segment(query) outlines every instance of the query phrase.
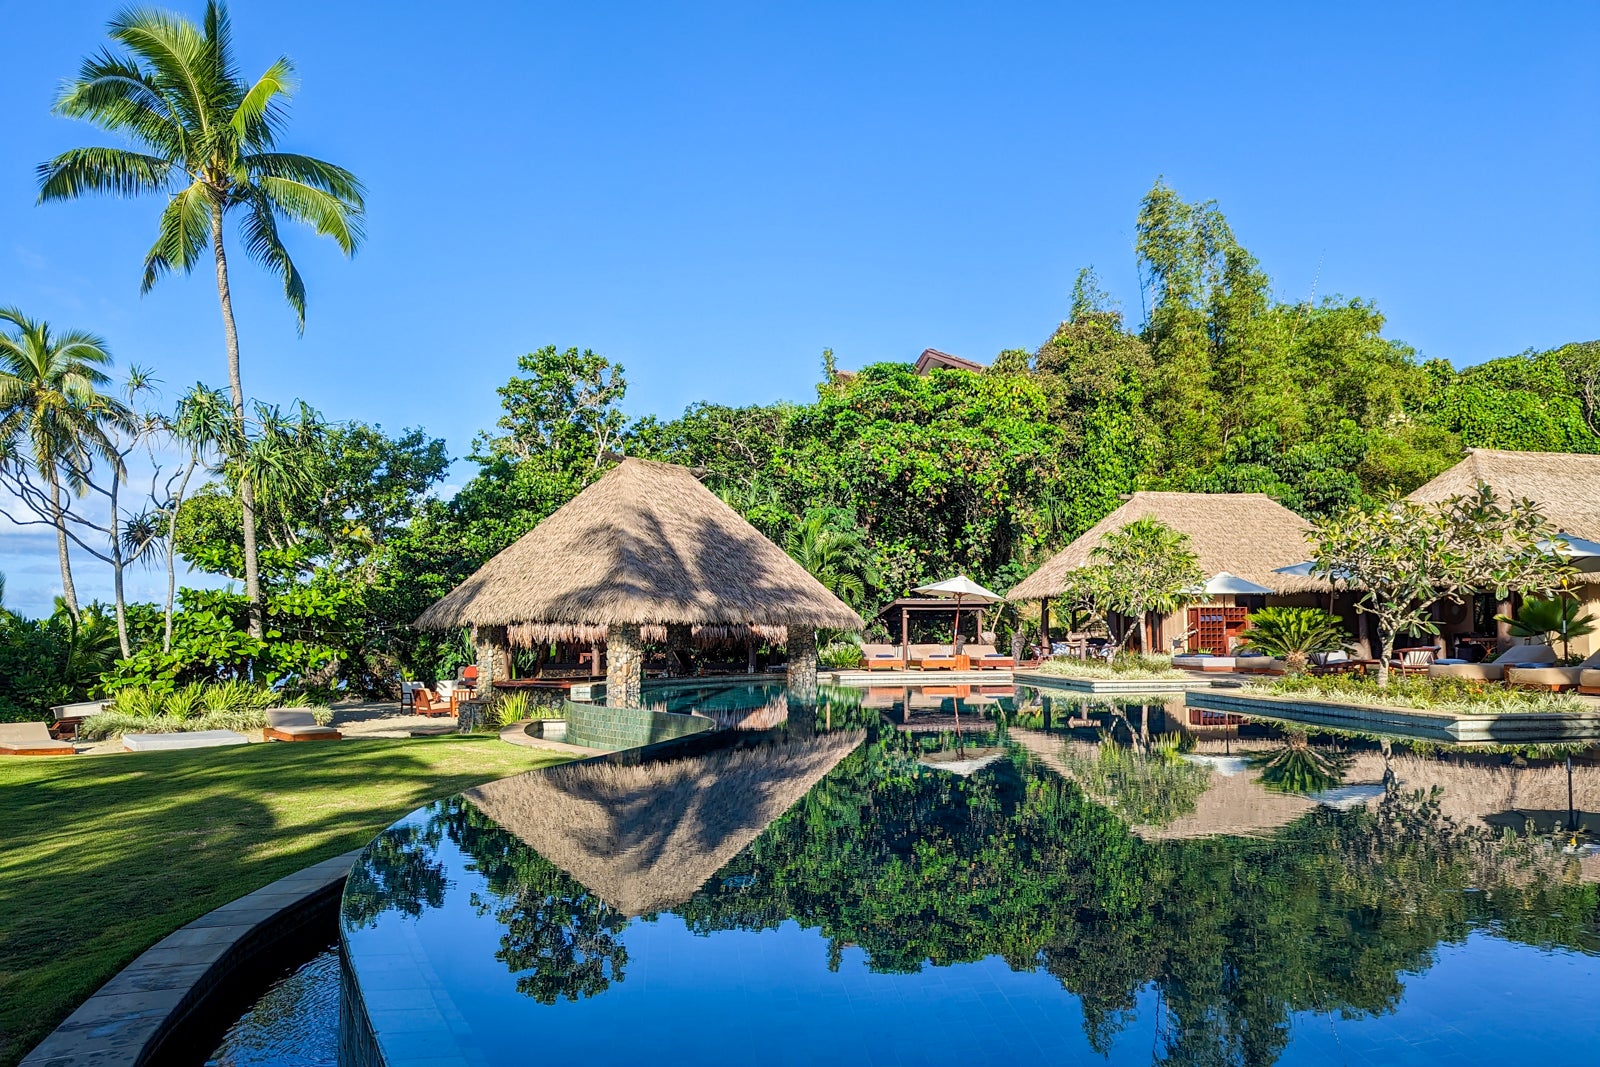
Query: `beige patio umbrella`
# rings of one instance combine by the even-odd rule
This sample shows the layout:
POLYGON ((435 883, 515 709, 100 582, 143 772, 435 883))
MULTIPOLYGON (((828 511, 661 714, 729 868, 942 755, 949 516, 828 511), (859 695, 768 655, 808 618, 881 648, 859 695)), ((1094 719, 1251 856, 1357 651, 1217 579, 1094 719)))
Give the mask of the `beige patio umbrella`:
POLYGON ((964 603, 987 605, 1002 601, 1004 597, 982 586, 963 575, 928 585, 916 587, 914 592, 940 598, 954 599, 956 603, 955 622, 953 629, 952 648, 959 633, 960 610, 964 603))

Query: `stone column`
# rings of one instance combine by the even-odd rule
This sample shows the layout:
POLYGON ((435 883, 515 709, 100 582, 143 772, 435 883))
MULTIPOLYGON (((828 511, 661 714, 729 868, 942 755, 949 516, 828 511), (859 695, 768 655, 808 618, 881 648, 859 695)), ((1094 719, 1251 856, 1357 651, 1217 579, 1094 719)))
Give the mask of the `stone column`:
POLYGON ((642 701, 643 655, 640 626, 611 624, 608 629, 607 645, 606 706, 617 708, 638 708, 642 701))
POLYGON ((804 703, 815 703, 817 695, 817 650, 815 629, 791 625, 788 629, 787 650, 788 656, 787 683, 791 700, 799 700, 804 703))
POLYGON ((473 641, 478 672, 477 697, 488 700, 493 694, 493 683, 509 679, 508 653, 505 627, 483 626, 473 628, 473 641))

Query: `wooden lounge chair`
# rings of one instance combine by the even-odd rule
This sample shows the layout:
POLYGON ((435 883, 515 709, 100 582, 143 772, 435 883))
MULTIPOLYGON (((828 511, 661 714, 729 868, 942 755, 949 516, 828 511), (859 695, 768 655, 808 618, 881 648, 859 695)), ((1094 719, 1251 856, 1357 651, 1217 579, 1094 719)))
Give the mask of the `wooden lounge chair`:
POLYGON ((862 647, 864 669, 869 671, 878 670, 904 670, 906 665, 905 660, 896 646, 878 643, 864 643, 862 647))
POLYGON ((264 732, 265 740, 292 742, 334 740, 341 740, 342 734, 331 726, 318 725, 311 709, 301 708, 287 709, 271 709, 267 711, 268 725, 264 732))
POLYGON ((86 719, 105 710, 109 701, 90 701, 56 706, 50 708, 54 721, 49 727, 50 736, 57 740, 68 740, 76 737, 78 726, 86 719))
POLYGON ((1505 682, 1511 686, 1534 688, 1556 692, 1582 687, 1584 673, 1593 673, 1600 669, 1600 652, 1596 652, 1577 665, 1569 667, 1549 666, 1509 666, 1505 672, 1505 682))
POLYGON ((970 662, 969 657, 965 655, 945 654, 947 655, 931 655, 922 659, 917 665, 922 671, 948 670, 955 671, 962 671, 970 669, 970 662))
POLYGON ((973 669, 984 670, 1015 669, 1016 665, 1014 657, 999 653, 992 644, 974 644, 965 649, 973 669))
POLYGON ((0 756, 39 756, 72 755, 77 751, 73 744, 51 738, 48 726, 42 722, 0 724, 0 756))
POLYGON ((417 689, 413 695, 413 710, 415 714, 428 717, 445 716, 454 716, 458 713, 454 693, 447 701, 430 689, 417 689))
POLYGON ((1600 695, 1600 669, 1583 669, 1580 674, 1578 692, 1583 694, 1594 695, 1600 695))
POLYGON ((1437 656, 1437 648, 1431 647, 1409 648, 1398 651, 1398 657, 1390 662, 1390 669, 1403 675, 1418 674, 1427 674, 1437 656))

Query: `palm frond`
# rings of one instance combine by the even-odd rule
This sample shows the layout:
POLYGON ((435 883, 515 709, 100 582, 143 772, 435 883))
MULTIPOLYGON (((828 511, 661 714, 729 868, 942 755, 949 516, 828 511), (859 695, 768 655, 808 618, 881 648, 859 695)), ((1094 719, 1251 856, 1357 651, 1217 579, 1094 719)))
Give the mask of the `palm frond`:
POLYGON ((291 96, 296 86, 293 75, 293 65, 287 57, 279 57, 245 94, 229 120, 242 145, 265 146, 271 145, 285 118, 279 99, 291 96))
POLYGON ((146 257, 141 292, 148 292, 161 276, 176 269, 189 272, 205 253, 211 233, 211 216, 212 206, 208 192, 201 184, 194 183, 172 196, 160 219, 157 238, 146 257))
POLYGON ((113 18, 108 28, 109 35, 150 68, 152 83, 159 86, 184 125, 203 134, 209 132, 214 120, 213 106, 222 88, 214 83, 214 68, 207 69, 208 46, 200 30, 193 22, 172 13, 152 8, 126 8, 113 18))
POLYGON ((305 289, 303 281, 279 235, 272 202, 257 188, 246 202, 247 210, 242 221, 246 252, 253 259, 283 279, 285 298, 296 313, 299 330, 303 331, 305 318, 305 289))
POLYGON ((241 161, 255 180, 267 176, 289 179, 328 193, 344 201, 356 212, 364 211, 364 187, 357 177, 346 169, 316 158, 296 153, 260 152, 245 156, 241 161))
POLYGON ((291 218, 309 225, 320 235, 333 238, 346 255, 351 255, 364 237, 361 213, 337 197, 299 181, 282 177, 264 176, 258 180, 260 189, 276 208, 291 218))
POLYGON ((167 183, 174 168, 169 160, 124 149, 101 147, 87 147, 69 150, 38 166, 37 173, 40 183, 39 202, 74 198, 89 193, 108 193, 121 196, 131 196, 161 190, 167 183))
POLYGON ((64 87, 54 106, 55 112, 64 116, 90 121, 106 129, 123 132, 154 147, 167 157, 181 157, 186 139, 184 129, 161 90, 137 64, 107 49, 84 60, 76 80, 64 87))

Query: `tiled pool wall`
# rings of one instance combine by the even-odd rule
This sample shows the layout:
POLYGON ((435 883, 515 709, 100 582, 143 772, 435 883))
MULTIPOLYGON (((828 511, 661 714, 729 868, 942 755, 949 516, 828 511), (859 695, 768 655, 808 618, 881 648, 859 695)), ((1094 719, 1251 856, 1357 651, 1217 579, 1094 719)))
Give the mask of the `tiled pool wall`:
POLYGON ((614 708, 569 700, 563 705, 567 725, 566 743, 591 748, 612 751, 635 748, 685 737, 715 729, 715 722, 703 716, 623 708, 614 708))

